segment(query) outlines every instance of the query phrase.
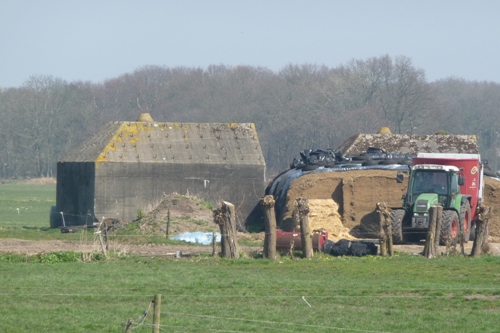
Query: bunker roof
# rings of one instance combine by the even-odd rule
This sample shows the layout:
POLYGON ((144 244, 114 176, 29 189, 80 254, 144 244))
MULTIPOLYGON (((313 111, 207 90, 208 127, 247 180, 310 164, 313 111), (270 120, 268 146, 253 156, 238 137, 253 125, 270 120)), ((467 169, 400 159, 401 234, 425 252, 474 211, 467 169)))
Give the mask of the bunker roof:
POLYGON ((406 154, 429 153, 462 153, 479 154, 479 149, 477 140, 475 135, 453 135, 449 134, 419 135, 391 134, 361 134, 353 136, 335 150, 340 151, 345 155, 358 155, 367 151, 368 147, 380 148, 387 152, 394 152, 406 154))
POLYGON ((131 162, 213 164, 230 164, 265 165, 265 163, 254 123, 191 123, 155 122, 149 114, 142 114, 137 121, 120 121, 108 123, 90 138, 61 158, 59 162, 95 162, 97 167, 99 163, 108 162, 131 162))

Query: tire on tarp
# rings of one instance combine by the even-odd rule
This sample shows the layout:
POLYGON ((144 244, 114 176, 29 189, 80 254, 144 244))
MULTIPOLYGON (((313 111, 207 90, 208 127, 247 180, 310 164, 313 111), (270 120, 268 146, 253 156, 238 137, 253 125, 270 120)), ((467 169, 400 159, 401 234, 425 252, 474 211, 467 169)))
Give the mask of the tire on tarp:
POLYGON ((305 171, 311 171, 316 170, 319 166, 314 164, 312 165, 307 165, 305 166, 300 170, 305 171))
POLYGON ((362 162, 362 166, 367 166, 378 165, 379 161, 373 160, 367 160, 362 162))
POLYGON ((353 156, 352 159, 354 161, 364 161, 369 159, 369 157, 364 155, 361 155, 357 156, 353 156))
POLYGON ((389 165, 398 164, 403 161, 399 159, 385 159, 387 160, 382 160, 377 163, 380 165, 389 165))

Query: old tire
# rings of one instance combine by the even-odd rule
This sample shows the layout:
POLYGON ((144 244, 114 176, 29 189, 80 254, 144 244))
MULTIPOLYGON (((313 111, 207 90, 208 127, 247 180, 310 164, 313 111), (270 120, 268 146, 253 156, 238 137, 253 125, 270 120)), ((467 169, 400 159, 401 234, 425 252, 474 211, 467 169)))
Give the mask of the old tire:
POLYGON ((367 166, 378 165, 378 161, 372 160, 367 160, 362 162, 362 166, 367 166))
POLYGON ((313 164, 309 165, 307 165, 302 168, 301 170, 304 171, 311 171, 315 170, 320 166, 313 164))
POLYGON ((402 224, 405 214, 405 210, 403 209, 395 209, 391 210, 391 217, 392 235, 393 243, 396 244, 402 244, 404 243, 404 239, 402 229, 402 224))
POLYGON ((464 237, 464 242, 466 243, 468 242, 470 238, 471 226, 471 211, 470 206, 468 201, 461 205, 460 214, 460 229, 463 233, 464 237))
POLYGON ((457 242, 459 228, 459 217, 456 211, 452 210, 444 210, 443 213, 442 226, 441 230, 440 245, 446 245, 446 241, 449 239, 450 243, 448 244, 454 246, 457 242))

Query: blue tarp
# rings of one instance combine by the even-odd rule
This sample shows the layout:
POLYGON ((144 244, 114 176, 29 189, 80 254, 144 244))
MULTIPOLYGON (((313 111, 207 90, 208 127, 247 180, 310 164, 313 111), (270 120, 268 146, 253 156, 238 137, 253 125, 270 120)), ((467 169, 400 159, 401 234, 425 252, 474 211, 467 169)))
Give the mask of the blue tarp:
MULTIPOLYGON (((171 239, 184 241, 190 243, 194 243, 199 244, 208 245, 212 244, 213 236, 211 232, 187 232, 185 233, 179 234, 175 236, 171 237, 171 239)), ((220 233, 215 233, 216 242, 220 242, 221 241, 221 237, 220 233)))

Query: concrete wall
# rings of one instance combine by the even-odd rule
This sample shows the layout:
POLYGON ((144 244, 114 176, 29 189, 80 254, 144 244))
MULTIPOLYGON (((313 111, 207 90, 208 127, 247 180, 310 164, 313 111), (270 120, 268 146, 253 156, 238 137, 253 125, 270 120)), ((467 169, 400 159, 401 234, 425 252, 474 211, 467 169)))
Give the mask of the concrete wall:
POLYGON ((181 194, 195 196, 215 205, 222 200, 230 201, 236 206, 239 223, 250 224, 258 223, 261 215, 259 209, 255 210, 260 198, 263 194, 265 185, 264 180, 265 165, 212 165, 190 164, 140 163, 100 163, 96 170, 95 181, 95 213, 98 218, 109 217, 130 221, 136 219, 139 210, 148 214, 162 199, 163 193, 168 194, 174 192, 181 194))

